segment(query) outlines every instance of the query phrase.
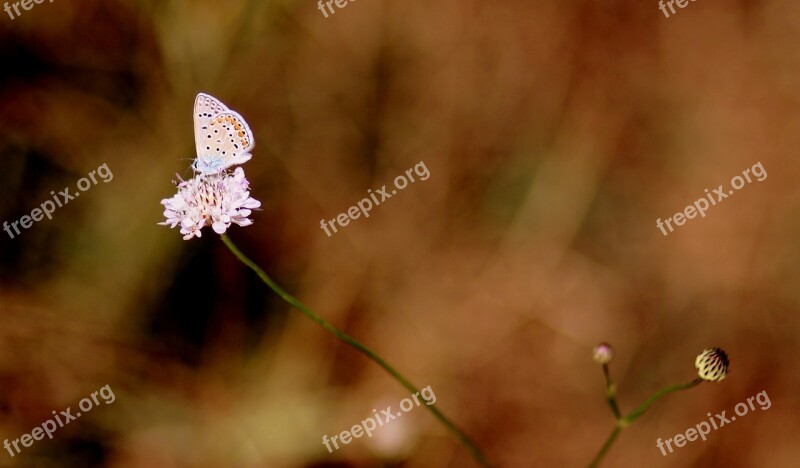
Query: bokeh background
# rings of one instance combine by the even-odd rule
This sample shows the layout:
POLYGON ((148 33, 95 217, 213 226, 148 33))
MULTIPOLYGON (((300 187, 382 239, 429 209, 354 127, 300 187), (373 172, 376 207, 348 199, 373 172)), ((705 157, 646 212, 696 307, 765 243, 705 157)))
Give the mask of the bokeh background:
POLYGON ((786 0, 697 1, 666 19, 655 2, 544 1, 356 1, 325 19, 313 1, 184 1, 58 0, 37 5, 13 21, 0 11, 0 218, 14 221, 105 162, 114 180, 95 187, 13 239, 0 232, 0 438, 14 439, 108 383, 117 397, 12 458, 0 450, 0 466, 74 467, 467 467, 476 465, 429 413, 421 408, 330 455, 320 442, 409 394, 380 368, 284 304, 231 255, 213 232, 189 241, 162 225, 160 200, 173 195, 175 174, 189 178, 194 149, 191 109, 196 93, 208 92, 245 116, 256 136, 253 160, 244 165, 255 197, 264 203, 252 227, 231 229, 232 239, 282 285, 331 322, 370 346, 421 386, 432 386, 440 409, 466 431, 499 467, 585 467, 613 427, 591 348, 599 341, 612 342, 618 354, 611 366, 625 412, 665 385, 692 380, 694 356, 709 345, 727 349, 732 362, 728 379, 670 396, 621 434, 604 467, 798 467, 800 416, 797 312, 800 299, 800 193, 797 189, 800 112, 800 4, 786 0), (769 178, 752 184, 665 238, 654 225, 760 160, 769 178), (768 411, 756 411, 665 458, 656 447, 657 438, 668 438, 765 389, 773 404, 768 411), (332 218, 421 160, 432 173, 330 238, 318 227, 321 218, 332 218))

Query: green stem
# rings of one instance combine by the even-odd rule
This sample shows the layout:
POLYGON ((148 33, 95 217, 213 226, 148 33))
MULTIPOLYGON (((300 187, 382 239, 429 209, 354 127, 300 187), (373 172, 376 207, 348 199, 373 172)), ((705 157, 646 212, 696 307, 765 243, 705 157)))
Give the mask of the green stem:
POLYGON ((616 439, 620 432, 643 414, 657 401, 670 393, 691 388, 703 381, 699 377, 692 381, 687 383, 666 387, 660 390, 626 416, 620 417, 618 408, 615 399, 615 387, 611 379, 607 364, 603 366, 606 387, 607 399, 615 415, 616 421, 616 426, 603 446, 588 467, 593 468, 598 465, 616 439))
POLYGON ((670 393, 691 388, 704 381, 699 377, 688 383, 671 386, 660 390, 625 417, 621 422, 626 426, 638 418, 645 412, 658 400, 670 393))
POLYGON ((595 457, 590 464, 588 468, 593 468, 597 467, 600 462, 616 439, 623 428, 616 426, 608 438, 603 446, 595 457))
POLYGON ((614 382, 611 378, 609 368, 607 364, 603 364, 603 368, 606 388, 607 401, 614 415, 616 420, 620 420, 621 416, 615 397, 615 393, 616 389, 614 382))
MULTIPOLYGON (((362 353, 382 367, 401 384, 412 393, 419 393, 418 389, 405 377, 401 374, 376 353, 366 346, 338 329, 318 315, 293 296, 285 291, 276 283, 257 265, 242 253, 229 238, 226 234, 221 235, 222 240, 232 253, 243 263, 255 272, 264 283, 289 304, 326 330, 344 342, 362 353)), ((460 430, 437 409, 435 405, 425 405, 431 412, 455 437, 470 453, 473 458, 482 466, 487 467, 492 466, 477 446, 460 430)))

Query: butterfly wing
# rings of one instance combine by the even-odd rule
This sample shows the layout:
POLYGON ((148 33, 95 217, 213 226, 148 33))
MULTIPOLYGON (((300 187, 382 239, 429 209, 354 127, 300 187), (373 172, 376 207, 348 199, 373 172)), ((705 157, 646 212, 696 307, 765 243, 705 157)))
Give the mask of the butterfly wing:
POLYGON ((205 93, 199 93, 196 97, 194 108, 194 117, 195 129, 199 128, 204 125, 210 122, 213 117, 223 112, 229 111, 229 108, 217 99, 205 93))
POLYGON ((196 96, 194 111, 194 119, 197 159, 193 166, 197 170, 204 173, 211 173, 218 172, 233 165, 244 163, 252 157, 248 152, 254 145, 254 138, 249 127, 242 117, 237 113, 228 109, 225 105, 215 98, 205 93, 200 93, 196 96))
POLYGON ((215 115, 202 129, 203 141, 198 142, 198 163, 195 168, 202 172, 218 172, 231 166, 241 164, 249 160, 252 156, 247 152, 254 147, 254 138, 248 125, 238 113, 229 110, 215 115))
POLYGON ((211 121, 216 115, 229 110, 225 105, 215 98, 205 93, 199 93, 196 97, 194 108, 194 127, 196 147, 196 153, 199 160, 207 160, 210 155, 205 149, 208 145, 207 139, 209 131, 208 127, 211 121))

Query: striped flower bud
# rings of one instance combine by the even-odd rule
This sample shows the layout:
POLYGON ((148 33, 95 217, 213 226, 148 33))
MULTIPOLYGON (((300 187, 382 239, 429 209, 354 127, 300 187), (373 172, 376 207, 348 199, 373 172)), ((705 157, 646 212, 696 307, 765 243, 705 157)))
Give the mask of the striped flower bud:
POLYGON ((728 372, 729 362, 727 355, 721 348, 708 348, 698 355, 695 362, 695 366, 698 370, 698 376, 704 380, 717 382, 723 380, 728 372))

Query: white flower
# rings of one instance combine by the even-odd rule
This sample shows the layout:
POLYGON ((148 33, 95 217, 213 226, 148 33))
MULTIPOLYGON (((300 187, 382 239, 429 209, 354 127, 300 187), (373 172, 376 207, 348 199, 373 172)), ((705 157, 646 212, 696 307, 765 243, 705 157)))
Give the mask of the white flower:
POLYGON ((192 179, 178 183, 178 193, 172 197, 161 201, 165 208, 164 214, 166 221, 158 224, 168 225, 172 228, 180 224, 180 231, 185 241, 195 236, 201 237, 201 229, 208 224, 218 234, 223 234, 233 224, 246 227, 254 222, 248 218, 252 209, 260 207, 261 203, 250 196, 249 184, 241 167, 237 167, 232 173, 226 171, 218 174, 197 174, 192 179))

